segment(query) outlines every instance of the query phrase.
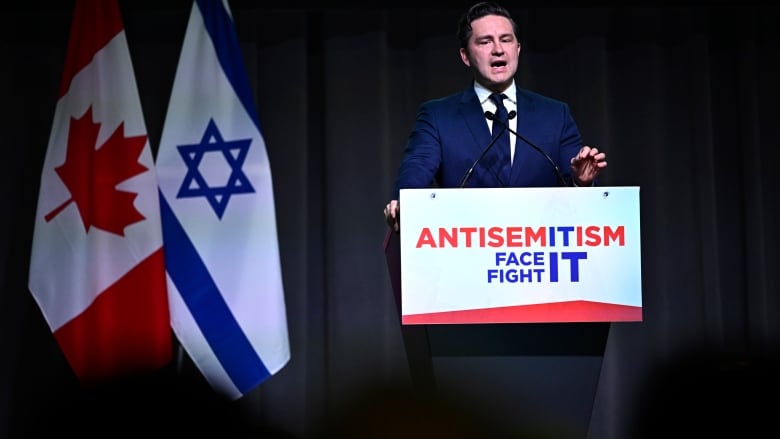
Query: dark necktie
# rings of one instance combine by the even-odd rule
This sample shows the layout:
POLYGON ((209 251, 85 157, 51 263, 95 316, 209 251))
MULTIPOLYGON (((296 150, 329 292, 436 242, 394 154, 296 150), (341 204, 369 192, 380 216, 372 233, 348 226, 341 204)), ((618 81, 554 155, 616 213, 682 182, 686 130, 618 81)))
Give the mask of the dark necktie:
POLYGON ((505 186, 508 186, 511 172, 511 164, 509 132, 507 128, 509 123, 507 110, 503 103, 503 99, 507 97, 504 94, 494 93, 489 96, 496 104, 497 108, 495 118, 492 124, 492 138, 500 137, 495 142, 493 147, 497 152, 499 159, 499 178, 505 186))

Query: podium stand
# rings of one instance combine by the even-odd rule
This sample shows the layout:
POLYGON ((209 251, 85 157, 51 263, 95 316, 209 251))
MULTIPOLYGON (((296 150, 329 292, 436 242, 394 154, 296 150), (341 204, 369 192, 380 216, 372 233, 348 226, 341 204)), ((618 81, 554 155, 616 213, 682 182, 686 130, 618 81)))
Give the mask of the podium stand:
MULTIPOLYGON (((403 190, 401 198, 403 209, 401 234, 388 230, 383 245, 398 312, 413 384, 421 391, 434 392, 466 402, 476 413, 512 432, 553 434, 559 438, 586 438, 610 325, 614 321, 641 321, 641 290, 628 292, 630 304, 618 303, 619 313, 607 306, 605 314, 588 312, 580 319, 568 309, 564 318, 549 314, 549 309, 542 314, 524 312, 538 303, 499 307, 505 309, 522 310, 514 314, 499 314, 496 323, 478 312, 454 312, 450 309, 442 311, 434 304, 431 312, 417 313, 404 308, 404 297, 421 291, 404 291, 402 287, 414 284, 402 276, 403 261, 402 233, 410 233, 416 236, 422 228, 436 229, 440 223, 448 231, 457 230, 462 221, 470 227, 479 227, 480 220, 462 213, 476 198, 490 204, 496 196, 505 205, 534 209, 534 200, 545 199, 543 209, 549 209, 549 200, 565 198, 572 201, 572 190, 584 198, 583 203, 592 203, 587 194, 592 188, 552 188, 541 193, 518 188, 508 192, 504 189, 491 189, 480 194, 468 193, 469 201, 463 202, 464 191, 483 191, 478 189, 403 190), (423 205, 404 196, 407 191, 424 191, 416 194, 423 205), (518 322, 507 321, 507 316, 518 315, 518 322), (420 316, 429 319, 435 323, 420 323, 420 316), (414 318, 404 323, 404 318, 413 314, 414 318)), ((523 225, 552 227, 559 225, 560 215, 568 218, 565 225, 590 224, 589 213, 576 219, 569 216, 570 208, 558 206, 553 216, 504 215, 492 209, 485 227, 500 227, 519 224, 507 219, 517 217, 523 225), (539 216, 540 221, 527 222, 539 216)), ((615 202, 617 212, 611 212, 612 207, 601 205, 595 217, 603 220, 598 224, 624 225, 625 239, 638 240, 638 198, 630 202, 615 202)), ((471 269, 482 274, 484 267, 467 260, 464 266, 452 268, 460 272, 471 269)), ((641 285, 638 261, 628 261, 636 267, 628 285, 641 285)), ((598 188, 599 192, 590 195, 608 197, 622 188, 598 188)), ((580 275, 585 276, 595 268, 582 265, 580 275)), ((412 240, 418 249, 425 239, 416 237, 412 240)), ((478 216, 487 209, 481 206, 473 206, 478 216)), ((441 279, 449 278, 449 274, 429 273, 441 279)), ((592 256, 587 262, 600 263, 599 257, 592 256)), ((458 299, 442 301, 449 306, 458 299)), ((444 243, 434 239, 435 248, 444 243)), ((485 294, 475 290, 467 294, 485 294)), ((638 242, 632 251, 638 253, 638 242)))

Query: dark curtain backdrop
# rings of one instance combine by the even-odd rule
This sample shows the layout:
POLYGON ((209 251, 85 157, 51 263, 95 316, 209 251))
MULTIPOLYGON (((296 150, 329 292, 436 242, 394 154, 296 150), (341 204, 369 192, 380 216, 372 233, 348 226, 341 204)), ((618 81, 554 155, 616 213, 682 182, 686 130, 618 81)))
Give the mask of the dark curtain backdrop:
MULTIPOLYGON (((665 5, 557 2, 508 3, 521 29, 523 46, 517 84, 569 103, 586 142, 607 151, 609 166, 600 179, 603 186, 640 186, 644 321, 610 324, 587 431, 590 439, 637 438, 636 428, 654 413, 656 428, 672 415, 687 421, 697 405, 715 410, 696 422, 719 422, 712 397, 749 407, 777 382, 775 360, 780 338, 778 172, 780 47, 777 14, 759 3, 716 1, 665 5), (672 398, 657 376, 675 365, 676 381, 672 398), (733 388, 725 385, 724 370, 755 378, 733 388), (675 400, 663 416, 656 407, 675 400)), ((370 423, 367 407, 377 403, 376 394, 401 394, 412 385, 405 346, 382 247, 386 229, 381 210, 391 194, 398 163, 419 102, 463 89, 471 77, 460 60, 453 30, 466 2, 416 2, 416 6, 289 3, 261 6, 247 0, 231 3, 272 166, 292 356, 288 366, 233 406, 253 423, 286 438, 313 437, 352 417, 370 423)), ((40 175, 63 67, 73 3, 66 1, 3 6, 0 10, 2 113, 2 221, 0 231, 0 437, 13 437, 72 406, 80 390, 27 288, 27 273, 40 175)), ((126 1, 120 2, 151 144, 156 152, 191 4, 187 1, 126 1)), ((386 431, 425 404, 409 397, 407 411, 391 406, 376 428, 386 431)), ((529 421, 522 412, 505 407, 506 416, 488 423, 510 430, 529 421)), ((473 413, 485 403, 453 393, 448 401, 473 413)), ((475 369, 464 378, 478 388, 494 377, 475 369)), ((195 375, 185 357, 176 362, 177 373, 195 375)), ((511 405, 512 397, 495 394, 491 404, 504 399, 511 405)), ((777 409, 774 398, 763 402, 777 409)))

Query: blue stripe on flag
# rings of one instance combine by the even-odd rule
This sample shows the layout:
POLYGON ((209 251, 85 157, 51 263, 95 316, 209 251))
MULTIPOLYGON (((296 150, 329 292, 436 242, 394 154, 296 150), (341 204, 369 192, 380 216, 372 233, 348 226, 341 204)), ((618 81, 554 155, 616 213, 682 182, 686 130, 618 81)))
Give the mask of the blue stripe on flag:
POLYGON ((195 248, 162 193, 160 192, 161 217, 163 226, 165 246, 167 271, 201 330, 208 343, 230 378, 242 394, 270 376, 268 370, 235 319, 195 248))
POLYGON ((251 89, 248 81, 237 34, 233 29, 233 22, 222 1, 196 0, 204 21, 204 25, 214 45, 217 57, 224 72, 239 99, 253 122, 260 132, 258 115, 253 101, 251 89))

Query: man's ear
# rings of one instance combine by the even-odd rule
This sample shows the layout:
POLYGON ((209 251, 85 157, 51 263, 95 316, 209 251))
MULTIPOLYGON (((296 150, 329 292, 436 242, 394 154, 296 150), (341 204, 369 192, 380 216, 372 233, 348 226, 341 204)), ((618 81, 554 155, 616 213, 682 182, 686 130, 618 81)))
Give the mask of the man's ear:
POLYGON ((467 66, 471 67, 467 52, 465 48, 461 48, 459 52, 461 57, 462 62, 467 66))

